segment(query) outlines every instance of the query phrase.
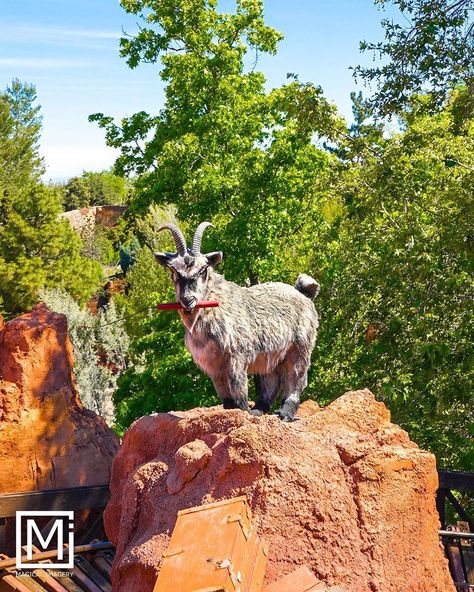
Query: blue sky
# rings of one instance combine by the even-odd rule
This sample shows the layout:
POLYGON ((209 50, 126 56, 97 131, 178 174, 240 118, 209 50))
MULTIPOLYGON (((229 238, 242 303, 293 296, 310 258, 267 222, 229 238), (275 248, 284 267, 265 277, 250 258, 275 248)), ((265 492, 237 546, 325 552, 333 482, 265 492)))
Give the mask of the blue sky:
MULTIPOLYGON (((156 113, 163 104, 163 87, 158 76, 158 66, 144 65, 132 71, 118 55, 118 44, 122 29, 131 32, 137 30, 135 18, 125 13, 117 0, 23 0, 19 2, 3 2, 0 15, 0 88, 5 88, 14 77, 35 84, 42 109, 44 127, 41 148, 47 167, 46 179, 68 178, 85 170, 101 170, 112 165, 116 153, 105 145, 103 132, 87 120, 89 113, 100 112, 119 118, 143 110, 156 113)), ((269 87, 278 86, 285 81, 287 72, 297 73, 302 81, 311 81, 322 86, 327 97, 338 105, 339 111, 349 119, 351 113, 349 93, 357 88, 349 69, 351 65, 371 62, 371 56, 359 54, 358 43, 363 39, 374 41, 383 38, 380 23, 383 13, 367 0, 265 0, 266 22, 286 35, 277 56, 260 58, 259 67, 266 75, 269 87)), ((222 7, 229 10, 233 5, 232 0, 221 0, 222 7)))

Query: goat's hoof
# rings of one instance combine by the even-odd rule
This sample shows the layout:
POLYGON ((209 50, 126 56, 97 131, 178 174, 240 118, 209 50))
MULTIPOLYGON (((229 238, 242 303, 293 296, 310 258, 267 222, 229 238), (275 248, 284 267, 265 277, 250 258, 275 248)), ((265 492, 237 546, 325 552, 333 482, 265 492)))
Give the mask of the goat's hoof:
POLYGON ((255 409, 253 409, 250 410, 250 414, 255 417, 264 415, 264 412, 262 410, 253 408, 255 409))
POLYGON ((291 415, 282 411, 283 410, 278 410, 276 413, 281 420, 288 423, 295 421, 295 420, 294 416, 291 415))

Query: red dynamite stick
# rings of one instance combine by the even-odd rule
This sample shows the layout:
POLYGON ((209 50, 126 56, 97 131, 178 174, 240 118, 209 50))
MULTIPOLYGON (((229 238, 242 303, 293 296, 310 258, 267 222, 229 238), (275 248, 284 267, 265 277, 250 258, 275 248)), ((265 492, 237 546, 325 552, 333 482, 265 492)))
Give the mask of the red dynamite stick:
MULTIPOLYGON (((183 306, 178 301, 173 303, 162 303, 157 305, 157 310, 182 310, 183 306)), ((196 304, 195 308, 209 308, 218 307, 219 303, 216 301, 201 301, 196 304)))

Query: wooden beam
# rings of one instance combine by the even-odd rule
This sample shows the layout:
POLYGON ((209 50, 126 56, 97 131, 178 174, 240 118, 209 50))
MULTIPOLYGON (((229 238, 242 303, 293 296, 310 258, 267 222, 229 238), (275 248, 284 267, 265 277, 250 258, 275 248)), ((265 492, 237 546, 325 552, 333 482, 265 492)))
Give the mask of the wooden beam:
MULTIPOLYGON (((108 549, 113 549, 113 544, 109 541, 99 541, 101 542, 92 543, 85 545, 79 545, 74 547, 74 554, 86 553, 108 549)), ((32 554, 30 559, 26 555, 21 557, 21 563, 40 562, 44 560, 57 557, 58 550, 52 550, 32 554)), ((15 566, 18 559, 4 556, 6 558, 0 560, 0 570, 15 566)), ((65 549, 68 548, 66 544, 65 549)))
POLYGON ((438 470, 439 480, 439 488, 452 489, 460 491, 474 491, 474 473, 456 471, 438 470))
POLYGON ((70 488, 18 493, 0 495, 0 518, 11 517, 15 516, 16 511, 25 510, 70 510, 74 511, 84 509, 105 508, 110 497, 110 492, 107 484, 100 486, 89 486, 70 488))
POLYGON ((445 529, 447 525, 446 522, 446 490, 442 488, 438 488, 436 495, 436 506, 439 516, 442 529, 445 529))

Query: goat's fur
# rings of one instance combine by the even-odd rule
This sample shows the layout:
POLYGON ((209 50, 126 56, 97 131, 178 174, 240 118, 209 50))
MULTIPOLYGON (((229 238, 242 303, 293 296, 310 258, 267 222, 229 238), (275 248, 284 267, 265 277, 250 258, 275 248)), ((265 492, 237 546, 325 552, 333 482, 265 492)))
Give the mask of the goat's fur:
POLYGON ((241 287, 215 272, 211 264, 219 263, 222 253, 201 254, 189 250, 185 255, 156 253, 157 262, 171 269, 178 297, 185 309, 178 311, 185 327, 185 343, 195 362, 211 379, 226 408, 237 408, 248 410, 248 374, 259 374, 259 397, 251 413, 258 415, 269 411, 277 396, 281 394, 280 417, 287 422, 292 420, 298 407, 301 393, 307 384, 307 375, 317 334, 318 318, 312 300, 319 292, 319 285, 309 276, 300 274, 294 287, 278 282, 260 284, 250 287, 241 287), (218 308, 194 308, 198 300, 215 300, 220 303, 218 308))

